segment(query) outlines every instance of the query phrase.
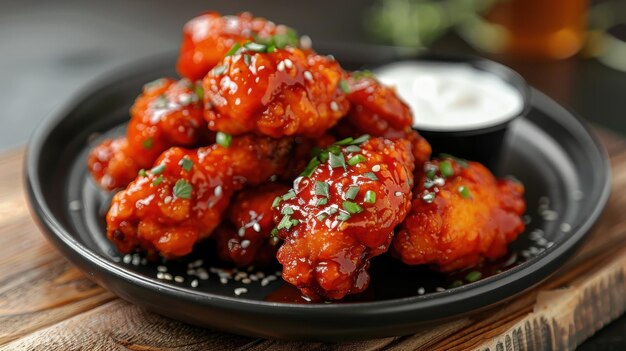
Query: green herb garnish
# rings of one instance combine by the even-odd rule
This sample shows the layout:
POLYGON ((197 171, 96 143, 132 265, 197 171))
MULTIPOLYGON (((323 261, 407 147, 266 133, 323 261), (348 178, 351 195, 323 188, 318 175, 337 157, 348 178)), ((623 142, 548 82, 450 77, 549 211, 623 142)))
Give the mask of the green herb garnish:
POLYGON ((366 134, 363 135, 353 140, 352 145, 359 145, 370 139, 370 135, 366 134))
POLYGON ((351 91, 350 90, 348 83, 346 82, 348 81, 342 80, 339 82, 339 86, 341 90, 341 91, 347 94, 351 91))
POLYGON ((327 197, 325 198, 329 197, 329 184, 324 182, 318 181, 316 181, 315 186, 315 194, 320 196, 327 197))
POLYGON ((267 45, 262 44, 254 42, 248 42, 244 44, 244 47, 249 50, 257 52, 262 52, 260 53, 266 52, 267 48, 267 45))
POLYGON ((463 285, 463 282, 460 280, 456 280, 454 281, 450 284, 449 289, 455 288, 459 287, 463 285))
POLYGON ((248 67, 251 63, 251 56, 247 54, 245 54, 243 56, 244 62, 248 67))
POLYGON ((282 199, 282 197, 280 196, 276 196, 278 197, 275 197, 271 206, 273 208, 274 208, 278 207, 282 199))
POLYGON ((330 151, 328 155, 329 157, 329 163, 332 168, 337 168, 341 167, 345 169, 347 168, 344 156, 341 152, 337 155, 331 152, 330 151))
POLYGON ((353 166, 357 165, 359 163, 366 161, 366 159, 363 155, 359 154, 357 154, 349 159, 348 161, 348 165, 353 166))
POLYGON ((225 57, 231 56, 235 54, 241 47, 241 44, 239 43, 235 43, 229 50, 225 55, 225 57))
POLYGON ((282 214, 286 215, 290 215, 294 213, 293 208, 289 206, 284 206, 282 210, 282 214))
POLYGON ((148 176, 147 175, 146 171, 145 169, 141 169, 140 171, 139 169, 138 175, 142 177, 148 176))
POLYGON ((467 199, 471 197, 471 193, 469 189, 465 186, 460 186, 458 189, 459 194, 464 198, 467 199))
POLYGON ((200 85, 196 85, 195 90, 195 92, 199 99, 202 100, 204 96, 204 91, 202 86, 200 85))
POLYGON ((301 176, 308 177, 310 177, 320 164, 320 162, 318 158, 316 157, 314 158, 312 158, 305 169, 301 174, 301 176))
POLYGON ((218 65, 214 67, 211 71, 212 74, 216 76, 223 74, 226 70, 227 70, 228 66, 227 64, 221 64, 223 65, 218 65))
POLYGON ((343 139, 334 143, 334 145, 338 145, 343 146, 351 144, 354 140, 352 137, 348 137, 348 138, 343 139))
POLYGON ((232 136, 229 134, 224 133, 222 132, 218 132, 216 136, 216 143, 221 146, 225 148, 228 148, 231 144, 232 140, 232 136))
POLYGON ((353 152, 357 152, 361 151, 361 148, 355 145, 348 145, 345 149, 345 151, 352 153, 353 152))
POLYGON ((373 204, 376 202, 376 194, 374 191, 370 190, 368 190, 365 194, 364 202, 368 203, 373 204))
POLYGON ((173 188, 173 194, 178 198, 186 199, 190 199, 191 198, 191 194, 193 189, 191 184, 185 180, 183 179, 179 179, 175 184, 173 188))
POLYGON ((153 137, 149 137, 143 141, 142 146, 145 149, 149 149, 153 146, 154 142, 153 137))
POLYGON ((346 192, 345 193, 345 199, 350 200, 354 200, 360 189, 360 187, 356 186, 350 186, 346 192))
POLYGON ((188 172, 191 171, 192 167, 193 167, 193 163, 190 159, 186 158, 183 158, 179 163, 179 164, 184 170, 188 172))
POLYGON ((482 276, 482 273, 478 271, 474 271, 470 272, 466 275, 465 280, 471 283, 472 282, 478 281, 482 276))
POLYGON ((321 222, 325 220, 324 219, 328 216, 324 213, 322 213, 316 216, 317 220, 321 222))
POLYGON ((159 175, 159 176, 153 179, 152 183, 155 187, 156 186, 160 185, 163 181, 163 179, 164 179, 162 175, 159 175))
POLYGON ((327 204, 328 203, 328 199, 324 197, 320 198, 318 198, 316 202, 315 206, 322 206, 327 204))
POLYGON ((350 201, 344 201, 343 204, 343 208, 351 214, 355 214, 359 213, 363 211, 362 207, 355 203, 350 201))
POLYGON ((337 218, 342 221, 346 221, 350 219, 351 217, 350 213, 346 212, 340 212, 337 218))
POLYGON ((369 173, 364 174, 365 177, 371 180, 375 181, 379 180, 377 176, 372 172, 367 172, 369 173))
POLYGON ((448 161, 441 161, 439 164, 439 170, 442 176, 445 177, 452 177, 454 174, 454 170, 450 162, 448 161))
POLYGON ((446 159, 446 158, 454 160, 457 164, 463 168, 465 168, 469 167, 468 161, 464 159, 445 153, 441 153, 437 156, 441 159, 446 159))
POLYGON ((295 191, 292 189, 290 189, 287 193, 282 196, 283 201, 284 200, 288 200, 292 199, 296 197, 295 191))
POLYGON ((157 175, 162 173, 165 169, 165 164, 160 164, 160 165, 153 167, 150 171, 153 175, 157 175))

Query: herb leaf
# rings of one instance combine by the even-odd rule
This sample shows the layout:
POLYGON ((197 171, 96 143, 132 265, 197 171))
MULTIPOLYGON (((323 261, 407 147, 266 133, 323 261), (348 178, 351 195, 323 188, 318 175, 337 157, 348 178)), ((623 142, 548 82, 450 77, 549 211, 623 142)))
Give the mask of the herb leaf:
POLYGON ((342 153, 340 153, 337 155, 331 152, 329 152, 329 163, 332 168, 337 168, 341 167, 345 169, 346 169, 346 164, 345 159, 342 153))
POLYGON ((225 57, 234 55, 241 46, 241 44, 239 43, 235 43, 229 50, 225 55, 225 57))
POLYGON ((154 175, 158 175, 162 173, 165 169, 165 164, 161 164, 159 165, 154 167, 149 171, 154 175))
POLYGON ((228 148, 231 144, 232 140, 232 136, 228 134, 220 132, 218 132, 216 136, 216 143, 221 146, 225 148, 228 148))
POLYGON ((191 171, 192 167, 193 167, 193 163, 190 159, 186 158, 182 158, 179 164, 184 170, 188 172, 191 171))
POLYGON ((179 179, 175 184, 173 188, 173 194, 178 198, 186 199, 190 199, 191 198, 191 194, 193 189, 191 184, 189 184, 186 180, 182 179, 179 179))
POLYGON ((344 201, 343 204, 343 208, 351 214, 355 214, 359 213, 363 211, 363 208, 357 204, 353 202, 349 201, 344 201))
POLYGON ((450 177, 454 175, 454 170, 450 162, 448 161, 443 161, 439 163, 439 169, 442 176, 448 178, 446 177, 450 177))
POLYGON ((376 202, 376 194, 374 191, 370 190, 368 190, 365 194, 364 202, 368 203, 373 204, 376 202))
POLYGON ((329 184, 324 182, 318 181, 316 181, 315 186, 315 194, 321 196, 328 198, 329 196, 329 184))
POLYGON ((345 199, 350 200, 354 200, 356 197, 360 189, 360 187, 356 186, 350 186, 346 192, 345 193, 345 199))
POLYGON ((359 154, 357 154, 349 159, 348 161, 348 165, 353 166, 354 166, 362 162, 366 161, 366 159, 363 155, 359 154))
POLYGON ((154 142, 153 137, 149 137, 143 141, 142 146, 145 149, 149 149, 153 146, 154 142))

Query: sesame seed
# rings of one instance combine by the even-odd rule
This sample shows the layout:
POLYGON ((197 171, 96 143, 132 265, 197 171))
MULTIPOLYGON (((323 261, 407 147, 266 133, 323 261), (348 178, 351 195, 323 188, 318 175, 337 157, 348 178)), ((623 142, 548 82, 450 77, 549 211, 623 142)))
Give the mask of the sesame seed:
POLYGON ((227 284, 228 280, 224 277, 221 277, 220 279, 220 283, 224 285, 227 284))
POLYGON ((565 233, 566 233, 570 232, 572 228, 570 224, 566 223, 562 223, 560 226, 560 230, 565 233))
POLYGON ((148 262, 146 258, 142 258, 140 263, 144 266, 147 265, 148 262))
POLYGON ((156 279, 163 279, 164 273, 160 272, 158 272, 156 277, 158 278, 156 279))
POLYGON ((380 165, 376 164, 377 165, 372 166, 372 171, 375 172, 379 172, 381 168, 380 165))
POLYGON ((246 284, 250 284, 251 282, 252 281, 248 278, 244 278, 243 280, 242 278, 242 283, 246 284))
POLYGON ((572 194, 572 196, 575 201, 579 201, 583 199, 584 197, 584 196, 583 192, 579 190, 575 190, 572 194))
POLYGON ((133 255, 132 262, 133 265, 138 266, 140 263, 141 259, 139 255, 133 255))
POLYGON ((127 254, 123 256, 123 261, 126 265, 127 264, 131 263, 132 259, 132 255, 128 254, 127 254))
POLYGON ((277 70, 280 71, 284 71, 285 67, 285 63, 284 60, 282 61, 280 61, 277 66, 277 70))
POLYGON ((304 78, 307 80, 312 82, 313 80, 313 76, 311 72, 309 71, 305 71, 304 74, 304 78))
POLYGON ((205 271, 198 271, 196 275, 199 279, 204 280, 210 279, 209 278, 209 276, 207 272, 205 271))
POLYGON ((548 240, 544 238, 541 238, 535 242, 538 244, 536 245, 545 246, 548 244, 548 240))
POLYGON ((179 283, 183 283, 184 282, 184 278, 182 276, 178 276, 178 275, 174 277, 174 280, 179 283))
POLYGON ((195 279, 193 280, 192 280, 190 285, 192 286, 190 287, 196 288, 198 285, 198 281, 199 280, 195 279))
POLYGON ((173 276, 171 274, 167 273, 163 273, 163 279, 168 280, 172 280, 173 278, 173 276))
POLYGON ((425 289, 422 287, 420 287, 417 291, 418 294, 421 295, 425 294, 425 289))
POLYGON ((312 46, 312 41, 310 37, 306 35, 302 35, 304 36, 301 36, 299 42, 300 46, 303 50, 307 50, 311 48, 312 46))
POLYGON ((251 240, 243 240, 241 243, 241 247, 245 249, 249 247, 251 242, 249 241, 251 240))
POLYGON ((255 232, 259 233, 261 230, 259 223, 257 223, 255 222, 252 227, 255 232))
POLYGON ((72 211, 77 211, 81 210, 82 206, 80 201, 76 200, 69 202, 69 209, 72 211))
POLYGON ((293 68, 293 62, 289 59, 288 58, 284 60, 284 61, 286 68, 290 69, 293 68))
POLYGON ((250 275, 248 278, 252 281, 257 281, 260 279, 255 275, 250 275))
POLYGON ((243 237, 245 234, 245 227, 240 227, 242 228, 239 228, 238 232, 238 236, 241 237, 243 237))
POLYGON ((192 269, 188 269, 186 272, 186 274, 191 276, 196 274, 196 270, 192 269))
POLYGON ((247 289, 242 287, 243 288, 238 288, 234 289, 234 294, 238 296, 242 294, 247 293, 248 290, 247 289))
POLYGON ((336 112, 337 111, 339 110, 338 104, 334 101, 333 100, 330 104, 330 106, 331 110, 336 112))
POLYGON ((437 287, 436 290, 438 292, 442 292, 446 290, 445 288, 441 287, 437 287))
POLYGON ((167 272, 167 267, 165 266, 160 265, 158 266, 157 267, 157 271, 160 272, 167 272))
POLYGON ((545 210, 541 212, 541 214, 544 220, 549 221, 553 221, 557 219, 558 219, 558 213, 552 210, 545 210))
POLYGON ((223 191, 222 186, 220 186, 218 185, 214 190, 214 194, 216 197, 220 197, 222 195, 223 191))
POLYGON ((404 194, 402 192, 398 191, 396 191, 395 194, 395 196, 401 196, 404 194))
POLYGON ((167 204, 171 203, 172 199, 172 197, 171 196, 167 196, 166 198, 165 196, 164 203, 167 204))

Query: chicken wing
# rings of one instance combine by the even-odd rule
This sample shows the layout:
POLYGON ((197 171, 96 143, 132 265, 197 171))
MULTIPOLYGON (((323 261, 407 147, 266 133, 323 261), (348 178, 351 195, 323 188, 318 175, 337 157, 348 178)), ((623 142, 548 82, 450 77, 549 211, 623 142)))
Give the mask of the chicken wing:
POLYGON ((120 252, 126 253, 138 247, 142 248, 150 253, 159 253, 165 257, 177 257, 190 253, 194 243, 209 236, 220 222, 233 194, 247 185, 255 185, 265 182, 273 175, 283 171, 293 144, 291 140, 249 136, 233 138, 228 147, 216 144, 195 150, 188 150, 176 147, 170 149, 161 155, 151 170, 140 173, 137 179, 130 183, 126 189, 117 193, 114 197, 109 211, 106 217, 107 225, 107 237, 116 244, 120 252))
POLYGON ((182 42, 176 67, 179 74, 193 81, 202 79, 228 52, 236 44, 242 44, 251 40, 273 40, 283 44, 298 45, 298 37, 293 30, 283 25, 277 25, 263 18, 255 18, 252 14, 245 12, 235 16, 222 16, 215 12, 208 12, 190 20, 184 27, 182 42))
POLYGON ((290 136, 318 137, 323 134, 348 112, 350 105, 345 94, 340 88, 344 73, 338 63, 330 57, 307 53, 297 48, 275 49, 268 53, 266 46, 251 42, 223 60, 207 74, 203 81, 205 103, 209 106, 205 114, 209 129, 236 135, 248 132, 253 132, 273 137, 290 136))
POLYGON ((277 224, 277 235, 285 241, 278 252, 277 258, 283 266, 283 278, 300 289, 308 297, 314 299, 320 298, 341 299, 346 295, 360 292, 367 288, 369 281, 368 269, 370 258, 386 252, 391 242, 394 228, 404 219, 410 207, 413 166, 414 162, 409 141, 401 139, 394 141, 381 138, 374 138, 364 142, 350 138, 336 143, 319 154, 309 165, 302 176, 294 181, 294 188, 276 200, 277 211, 275 218, 277 224))
POLYGON ((218 254, 222 260, 231 262, 240 267, 255 265, 265 266, 276 259, 277 241, 269 235, 274 227, 272 204, 275 198, 289 191, 289 186, 278 183, 268 183, 245 189, 237 194, 228 210, 227 215, 228 222, 219 227, 214 236, 217 244, 218 254))
POLYGON ((394 239, 392 253, 408 265, 428 264, 441 271, 460 270, 474 266, 486 258, 493 259, 503 256, 507 251, 507 244, 514 240, 525 228, 521 216, 525 210, 522 185, 516 181, 505 179, 498 180, 481 164, 448 157, 443 159, 436 159, 425 165, 416 181, 413 204, 410 212, 394 239))
POLYGON ((201 140, 207 142, 211 140, 213 133, 209 131, 203 118, 202 102, 196 91, 197 86, 186 80, 177 81, 163 78, 145 85, 142 93, 136 100, 130 111, 131 118, 127 131, 126 137, 119 138, 112 140, 106 140, 92 150, 88 158, 88 167, 93 177, 102 188, 109 190, 125 186, 136 177, 137 173, 140 169, 150 167, 161 153, 172 146, 181 146, 190 147, 195 145, 201 140))

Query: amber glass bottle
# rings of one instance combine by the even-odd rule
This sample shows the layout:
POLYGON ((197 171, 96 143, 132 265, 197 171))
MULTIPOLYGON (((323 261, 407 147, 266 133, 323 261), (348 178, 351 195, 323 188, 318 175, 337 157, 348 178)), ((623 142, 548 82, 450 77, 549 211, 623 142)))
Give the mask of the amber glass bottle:
POLYGON ((486 15, 486 19, 491 23, 501 25, 506 35, 502 49, 503 53, 517 57, 523 57, 561 59, 569 57, 577 53, 583 44, 586 24, 587 0, 504 0, 493 6, 486 15))

